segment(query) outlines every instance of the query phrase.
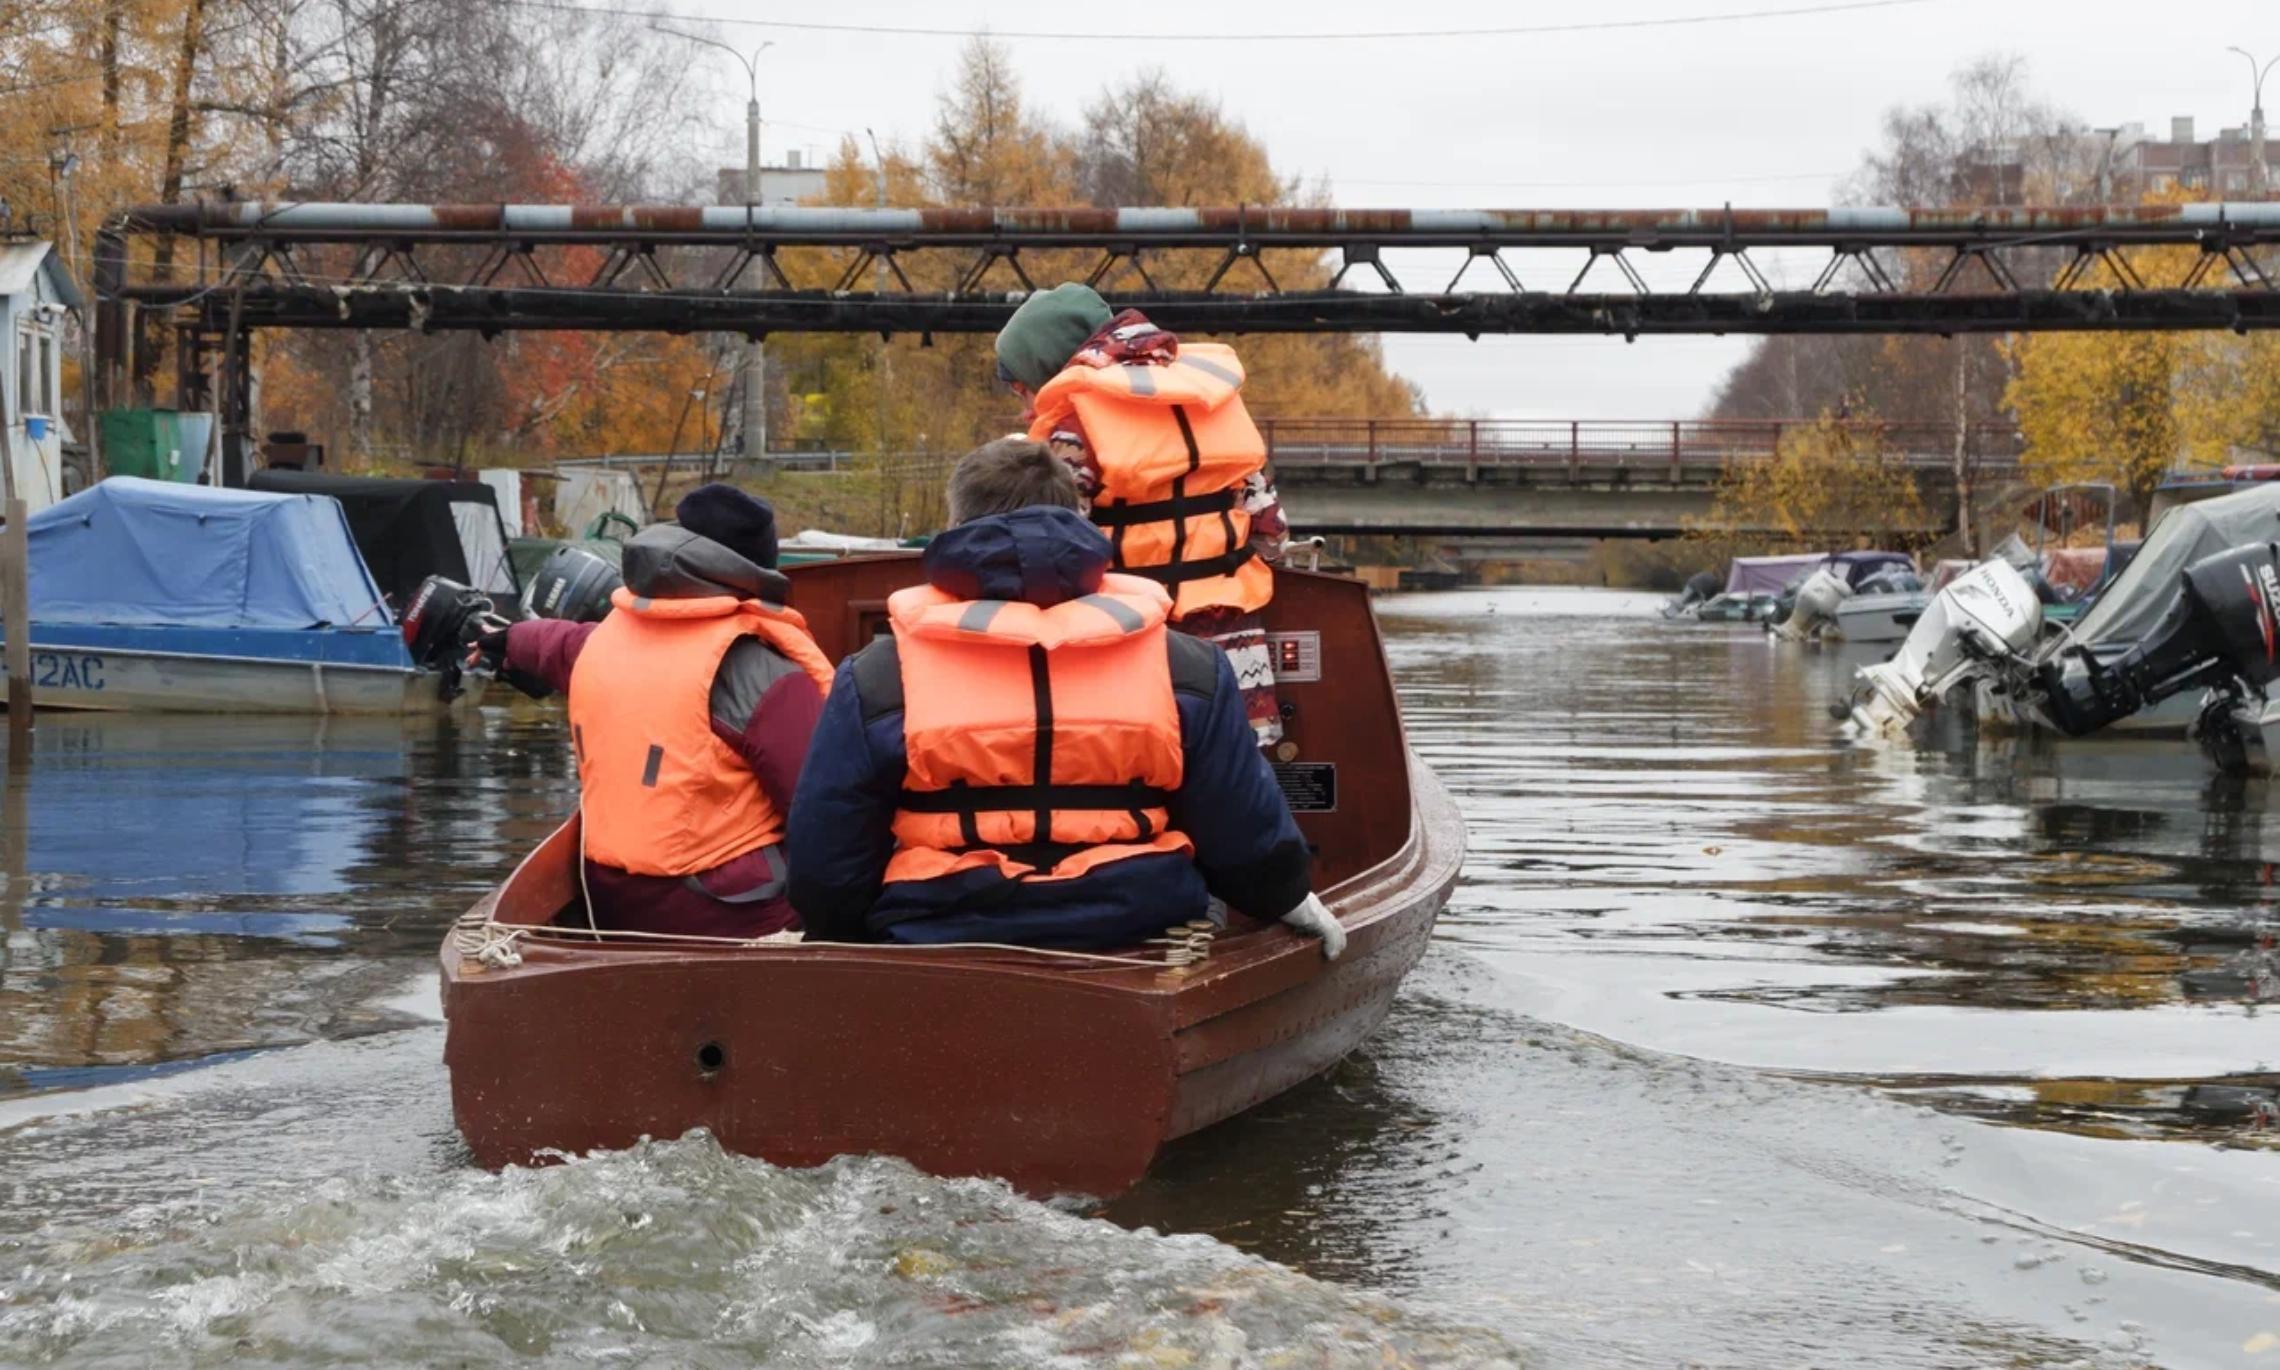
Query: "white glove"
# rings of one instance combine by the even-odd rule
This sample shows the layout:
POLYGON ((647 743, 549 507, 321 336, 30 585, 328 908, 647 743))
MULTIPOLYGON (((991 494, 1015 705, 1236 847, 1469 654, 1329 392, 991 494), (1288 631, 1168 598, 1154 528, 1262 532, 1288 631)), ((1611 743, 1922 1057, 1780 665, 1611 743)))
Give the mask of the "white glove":
POLYGON ((1335 960, 1343 952, 1347 940, 1345 932, 1335 917, 1316 895, 1310 893, 1300 904, 1282 916, 1280 921, 1303 934, 1321 939, 1324 960, 1335 960))

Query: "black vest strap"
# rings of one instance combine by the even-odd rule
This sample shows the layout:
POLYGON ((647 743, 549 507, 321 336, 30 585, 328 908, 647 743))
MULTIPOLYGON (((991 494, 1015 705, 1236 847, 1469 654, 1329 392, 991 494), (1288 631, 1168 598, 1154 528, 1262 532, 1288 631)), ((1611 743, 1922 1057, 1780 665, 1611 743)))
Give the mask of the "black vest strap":
POLYGON ((1171 588, 1185 582, 1232 574, 1256 555, 1255 550, 1247 544, 1221 555, 1164 566, 1125 566, 1120 568, 1124 573, 1144 577, 1171 588))
POLYGON ((943 790, 922 791, 906 789, 900 795, 900 805, 907 812, 929 814, 970 814, 1006 811, 1120 811, 1164 807, 1172 797, 1168 791, 1135 783, 1126 785, 977 786, 958 784, 943 790))
POLYGON ((1088 516, 1098 527, 1111 528, 1229 513, 1236 507, 1237 490, 1229 489, 1205 495, 1176 497, 1138 503, 1095 503, 1088 516))

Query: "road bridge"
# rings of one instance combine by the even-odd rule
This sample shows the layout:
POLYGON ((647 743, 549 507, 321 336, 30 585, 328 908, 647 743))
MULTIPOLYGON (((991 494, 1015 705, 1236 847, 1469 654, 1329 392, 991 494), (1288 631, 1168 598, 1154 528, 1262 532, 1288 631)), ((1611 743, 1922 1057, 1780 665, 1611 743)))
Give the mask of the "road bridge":
MULTIPOLYGON (((1774 458, 1785 438, 1824 423, 1817 420, 1445 420, 1413 417, 1389 419, 1260 419, 1259 427, 1295 530, 1301 534, 1535 538, 1672 537, 1708 511, 1719 476, 1734 466, 1774 458)), ((1953 504, 1957 432, 1952 425, 1836 419, 1827 426, 1862 452, 1874 451, 1911 469, 1935 521, 1953 504)), ((872 454, 817 450, 770 453, 768 470, 811 473, 880 473, 906 482, 946 480, 953 458, 943 454, 872 454)), ((1985 486, 2008 484, 2017 473, 2024 440, 2011 425, 1974 425, 1962 433, 1965 464, 1985 486)), ((718 459, 685 454, 600 457, 563 461, 563 468, 602 467, 638 472, 646 487, 661 466, 713 472, 718 459)))
MULTIPOLYGON (((1717 480, 1729 467, 1773 458, 1785 436, 1814 425, 1810 420, 1597 421, 1400 419, 1396 420, 1268 420, 1261 425, 1294 531, 1304 534, 1573 537, 1664 537, 1677 535, 1709 510, 1717 480)), ((1912 470, 1938 527, 1954 501, 1957 431, 1953 426, 1839 420, 1833 427, 1862 451, 1877 451, 1912 470)), ((1962 434, 1965 464, 1980 478, 2007 481, 2016 473, 2023 444, 2015 427, 1974 425, 1962 434)))

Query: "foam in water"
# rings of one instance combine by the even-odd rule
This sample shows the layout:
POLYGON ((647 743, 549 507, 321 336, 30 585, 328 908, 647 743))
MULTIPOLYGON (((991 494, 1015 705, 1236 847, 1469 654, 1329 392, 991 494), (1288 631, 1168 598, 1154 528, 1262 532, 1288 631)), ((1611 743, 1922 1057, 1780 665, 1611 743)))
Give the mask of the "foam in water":
POLYGON ((859 1363, 918 1365, 1495 1365, 1517 1361, 1507 1343, 1408 1306, 1313 1280, 1204 1237, 1135 1232, 1024 1200, 994 1182, 933 1180, 896 1161, 847 1158, 813 1171, 789 1171, 728 1155, 702 1135, 541 1169, 322 1180, 294 1202, 204 1210, 191 1202, 146 1208, 120 1223, 46 1230, 1 1257, 0 1363, 452 1363, 512 1356, 552 1361, 794 1366, 859 1363))

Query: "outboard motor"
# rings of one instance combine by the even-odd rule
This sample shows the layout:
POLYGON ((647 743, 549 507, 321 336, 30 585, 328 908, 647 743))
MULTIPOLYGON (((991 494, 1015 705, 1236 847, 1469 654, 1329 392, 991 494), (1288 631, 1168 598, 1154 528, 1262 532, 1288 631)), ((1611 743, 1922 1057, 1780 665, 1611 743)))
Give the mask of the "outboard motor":
POLYGON ((423 582, 401 619, 402 634, 415 664, 438 675, 441 697, 447 701, 459 695, 466 649, 485 633, 505 626, 506 620, 498 613, 492 597, 469 586, 441 576, 430 576, 423 582))
POLYGON ((1660 611, 1665 618, 1673 618, 1688 614, 1718 593, 1724 584, 1714 572, 1701 571, 1688 578, 1680 594, 1665 603, 1660 611))
POLYGON ((1935 597, 1890 661, 1862 668, 1856 675, 1861 684, 1849 713, 1851 725, 1863 736, 1882 736, 1902 730, 1925 708, 1973 673, 2018 664, 2040 635, 2043 614, 2036 594, 2016 568, 2001 559, 1985 562, 1953 581, 1935 597))
POLYGON ((1774 630, 1778 635, 1791 640, 1802 640, 1813 636, 1834 623, 1837 607, 1853 594, 1852 587, 1832 569, 1824 567, 1817 570, 1799 587, 1790 613, 1774 630))
POLYGON ((522 595, 522 608, 525 616, 597 623, 610 612, 612 592, 624 585, 621 571, 600 555, 573 544, 557 548, 532 576, 522 595))
POLYGON ((2141 642, 2067 648, 2038 671, 2043 712, 2058 729, 2073 735, 2088 733, 2189 689, 2213 690, 2193 730, 2204 749, 2223 770, 2263 769, 2261 722, 2264 687, 2280 675, 2280 543, 2237 547, 2195 562, 2182 573, 2179 598, 2141 642))

